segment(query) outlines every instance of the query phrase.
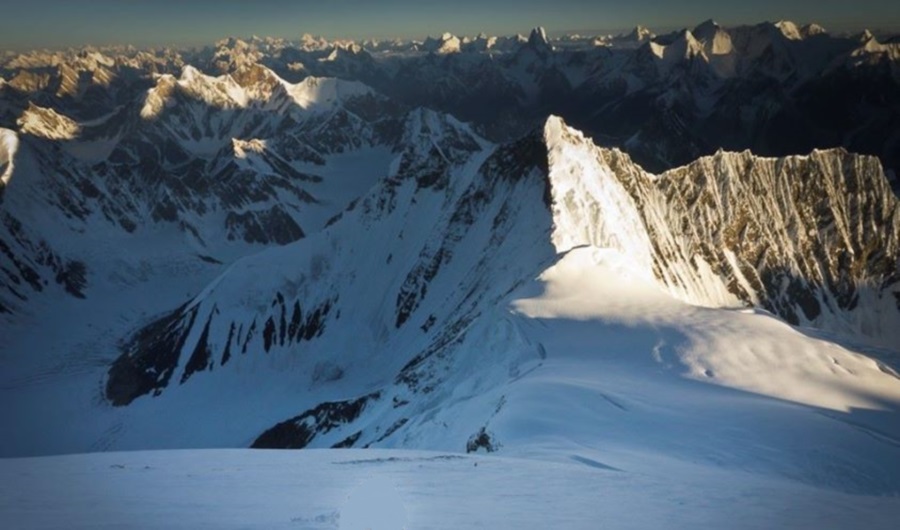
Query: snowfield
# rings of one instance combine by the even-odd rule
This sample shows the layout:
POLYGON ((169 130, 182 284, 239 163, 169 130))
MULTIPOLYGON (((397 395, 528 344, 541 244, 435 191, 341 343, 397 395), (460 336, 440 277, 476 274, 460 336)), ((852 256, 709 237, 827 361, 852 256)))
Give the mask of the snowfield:
POLYGON ((582 529, 713 528, 758 529, 787 528, 894 528, 900 505, 898 497, 861 497, 731 470, 668 461, 652 466, 634 454, 628 470, 611 469, 585 455, 598 456, 589 451, 560 456, 558 461, 399 450, 350 450, 289 451, 199 450, 109 453, 0 461, 4 481, 0 485, 0 523, 5 528, 158 528, 375 529, 548 528, 582 529))

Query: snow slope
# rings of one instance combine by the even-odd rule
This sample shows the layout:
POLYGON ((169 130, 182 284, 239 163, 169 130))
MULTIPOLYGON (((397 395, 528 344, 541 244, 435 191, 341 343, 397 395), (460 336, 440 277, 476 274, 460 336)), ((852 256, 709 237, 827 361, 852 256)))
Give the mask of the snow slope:
POLYGON ((403 528, 429 529, 498 528, 644 529, 649 528, 775 528, 824 529, 866 527, 874 530, 891 528, 900 507, 895 497, 865 498, 821 490, 774 479, 764 479, 743 472, 672 463, 638 472, 607 469, 587 456, 576 455, 560 462, 415 451, 358 450, 285 452, 234 450, 194 450, 182 451, 116 453, 0 460, 0 473, 14 480, 0 482, 0 525, 24 529, 52 528, 64 521, 67 528, 127 527, 132 528, 226 528, 381 530, 403 528))

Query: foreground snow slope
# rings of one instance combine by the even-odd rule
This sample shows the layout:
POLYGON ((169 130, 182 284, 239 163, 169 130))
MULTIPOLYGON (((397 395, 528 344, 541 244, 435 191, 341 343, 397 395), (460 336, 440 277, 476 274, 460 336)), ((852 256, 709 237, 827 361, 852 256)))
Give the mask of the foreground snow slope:
POLYGON ((585 450, 560 455, 558 462, 398 450, 315 450, 291 452, 236 450, 192 450, 78 455, 0 461, 0 474, 11 479, 0 482, 0 526, 25 529, 50 528, 132 528, 399 529, 454 529, 467 528, 520 529, 774 528, 817 529, 846 528, 889 529, 900 514, 900 500, 896 497, 861 498, 731 470, 665 461, 648 464, 635 457, 625 469, 610 469, 594 459, 598 454, 585 450))

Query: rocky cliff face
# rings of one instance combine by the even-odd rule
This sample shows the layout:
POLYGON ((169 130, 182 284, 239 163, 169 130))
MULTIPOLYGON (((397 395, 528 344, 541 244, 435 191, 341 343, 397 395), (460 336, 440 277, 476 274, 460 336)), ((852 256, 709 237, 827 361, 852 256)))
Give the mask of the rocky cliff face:
POLYGON ((546 128, 550 145, 557 249, 562 250, 585 244, 618 247, 634 259, 636 266, 651 273, 672 293, 692 303, 715 306, 738 303, 765 308, 792 323, 859 332, 889 343, 896 338, 893 329, 898 316, 895 294, 900 277, 900 209, 876 158, 849 154, 839 149, 779 159, 755 157, 750 153, 720 153, 659 175, 646 174, 621 152, 598 148, 576 131, 551 118, 546 128))

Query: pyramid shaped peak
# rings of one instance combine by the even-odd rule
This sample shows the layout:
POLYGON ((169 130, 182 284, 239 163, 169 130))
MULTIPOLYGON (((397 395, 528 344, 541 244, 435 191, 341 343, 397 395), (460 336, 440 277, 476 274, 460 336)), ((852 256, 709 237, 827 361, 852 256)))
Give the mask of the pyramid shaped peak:
POLYGON ((547 47, 549 46, 549 42, 545 28, 539 26, 533 29, 532 30, 528 39, 529 44, 536 46, 542 46, 547 47))
POLYGON ((814 23, 810 23, 801 27, 800 31, 804 38, 806 38, 817 35, 827 34, 827 30, 822 26, 818 24, 814 23))
POLYGON ((621 42, 641 43, 649 41, 657 36, 648 28, 637 24, 628 34, 622 34, 615 38, 621 42))
POLYGON ((723 28, 712 19, 708 19, 698 25, 692 30, 693 34, 699 38, 707 38, 714 35, 723 28))
POLYGON ((780 20, 773 25, 783 34, 785 38, 791 40, 801 40, 802 38, 799 27, 794 22, 786 20, 780 20))

